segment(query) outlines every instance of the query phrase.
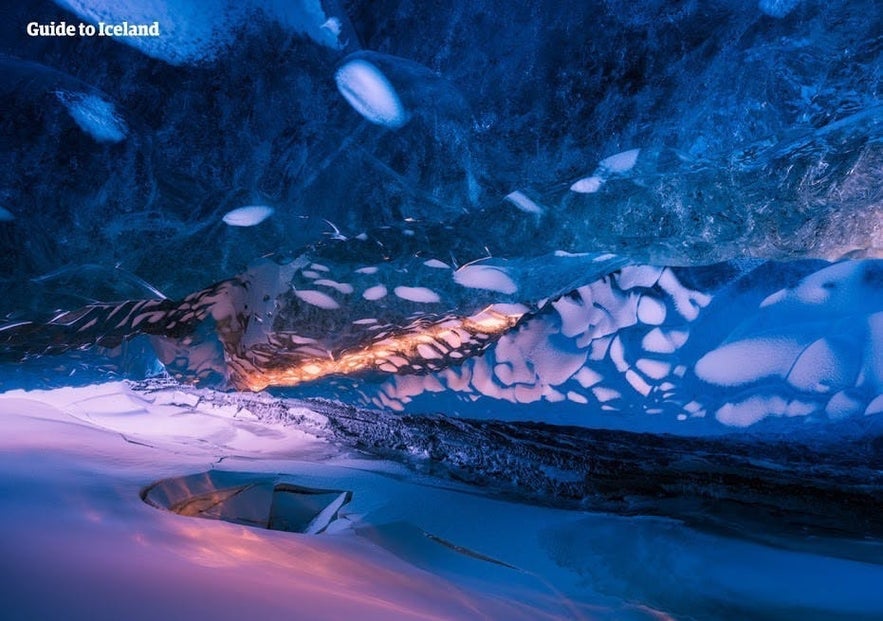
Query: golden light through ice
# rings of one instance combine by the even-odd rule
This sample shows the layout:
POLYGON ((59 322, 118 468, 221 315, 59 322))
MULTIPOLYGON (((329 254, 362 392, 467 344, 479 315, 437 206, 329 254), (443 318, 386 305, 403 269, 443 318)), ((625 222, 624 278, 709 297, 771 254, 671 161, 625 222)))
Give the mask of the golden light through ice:
POLYGON ((450 318, 414 331, 407 331, 372 342, 361 348, 329 354, 329 358, 316 358, 302 359, 290 366, 266 369, 252 368, 236 379, 236 383, 246 390, 259 391, 271 386, 288 387, 334 375, 350 375, 369 370, 374 370, 388 373, 430 371, 460 362, 468 356, 462 352, 476 352, 514 326, 528 310, 519 305, 492 305, 467 318, 450 318))

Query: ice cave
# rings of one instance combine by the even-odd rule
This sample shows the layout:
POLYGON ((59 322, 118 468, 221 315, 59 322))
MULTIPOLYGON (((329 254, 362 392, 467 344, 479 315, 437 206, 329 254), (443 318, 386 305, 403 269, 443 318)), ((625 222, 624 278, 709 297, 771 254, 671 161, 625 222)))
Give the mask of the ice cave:
POLYGON ((0 21, 0 246, 0 619, 560 620, 883 620, 883 5, 877 0, 557 0, 417 2, 404 0, 1 0, 0 21))

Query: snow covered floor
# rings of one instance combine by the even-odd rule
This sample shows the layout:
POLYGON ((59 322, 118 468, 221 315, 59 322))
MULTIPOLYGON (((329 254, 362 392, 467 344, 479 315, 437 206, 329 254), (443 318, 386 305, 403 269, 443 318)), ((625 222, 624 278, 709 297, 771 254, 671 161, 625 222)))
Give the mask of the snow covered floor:
POLYGON ((590 619, 744 618, 873 619, 883 617, 883 564, 817 556, 698 533, 673 520, 611 516, 504 502, 467 487, 423 477, 390 462, 360 459, 294 427, 267 422, 229 405, 208 403, 173 389, 144 395, 123 383, 87 387, 0 394, 0 555, 3 560, 0 593, 4 619, 298 618, 303 619, 590 619), (143 488, 158 480, 213 470, 283 475, 287 481, 311 487, 352 491, 352 499, 323 535, 303 535, 179 515, 149 506, 139 498, 143 488))

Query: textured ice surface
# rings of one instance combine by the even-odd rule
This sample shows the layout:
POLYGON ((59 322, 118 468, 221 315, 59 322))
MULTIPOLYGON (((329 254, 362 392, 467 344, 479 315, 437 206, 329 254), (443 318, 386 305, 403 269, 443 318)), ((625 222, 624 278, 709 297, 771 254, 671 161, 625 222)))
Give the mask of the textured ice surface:
MULTIPOLYGON (((883 243, 879 12, 876 0, 640 3, 527 1, 516 10, 499 0, 454 4, 313 0, 42 1, 9 5, 0 24, 0 145, 5 161, 0 174, 0 388, 85 385, 106 379, 160 374, 207 386, 325 397, 408 415, 437 411, 463 416, 681 434, 734 434, 744 438, 865 437, 883 415, 883 279, 878 261, 883 243), (160 22, 160 38, 27 37, 26 22, 58 20, 160 22), (274 205, 260 226, 225 226, 242 205, 274 205)), ((399 616, 472 616, 536 618, 535 602, 553 617, 603 616, 609 601, 578 594, 596 588, 614 605, 613 618, 657 614, 702 618, 880 616, 875 579, 853 565, 730 545, 666 525, 624 523, 628 536, 603 519, 564 512, 548 534, 534 531, 552 515, 467 499, 436 503, 405 479, 373 480, 376 504, 342 479, 359 480, 360 465, 308 483, 324 489, 354 490, 370 520, 362 534, 399 556, 381 559, 290 542, 281 557, 271 552, 279 541, 263 532, 247 550, 222 524, 174 527, 183 516, 134 514, 99 492, 217 468, 244 471, 279 437, 283 468, 296 470, 286 430, 263 428, 244 411, 234 424, 206 412, 184 391, 146 409, 119 394, 89 400, 88 419, 133 440, 119 453, 119 436, 39 434, 54 422, 5 417, 3 483, 22 492, 2 518, 21 581, 2 583, 42 605, 36 574, 125 569, 144 547, 131 538, 170 543, 154 566, 156 580, 105 617, 131 617, 131 601, 146 601, 144 616, 169 616, 155 592, 168 590, 178 616, 207 616, 180 585, 206 584, 199 562, 223 566, 220 614, 241 617, 231 594, 270 593, 249 615, 277 618, 276 593, 290 601, 312 587, 347 594, 327 616, 388 618, 390 600, 399 616), (540 586, 526 610, 479 596, 459 579, 474 569, 492 585, 550 582, 578 602, 571 606, 540 586), (461 598, 416 572, 382 573, 398 561, 438 569, 440 557, 461 598), (88 561, 58 567, 55 551, 78 540, 88 561), (90 553, 99 532, 122 551, 90 553), (61 524, 46 500, 63 513, 100 519, 61 524), (844 576, 844 582, 818 589, 816 575, 844 576), (285 559, 310 557, 309 569, 319 582, 285 559), (360 565, 367 581, 336 581, 360 565), (494 524, 494 537, 463 526, 494 524), (423 512, 400 528, 403 511, 423 512), (392 591, 363 590, 372 579, 392 591), (168 561, 195 549, 183 565, 168 561), (623 600, 658 608, 643 612, 623 600)), ((586 480, 583 473, 544 461, 509 479, 586 480)), ((401 446, 390 432, 389 451, 432 450, 432 432, 401 446)), ((74 610, 83 588, 56 591, 74 610)), ((25 403, 47 418, 62 416, 31 398, 25 403)), ((234 222, 257 225, 262 212, 250 211, 234 222)), ((487 432, 488 455, 507 438, 487 432)), ((319 619, 324 607, 307 605, 303 615, 319 619)), ((685 465, 704 461, 697 444, 685 465)))
MULTIPOLYGON (((619 258, 559 256, 509 262, 478 261, 451 272, 419 257, 407 260, 377 257, 375 269, 354 268, 345 258, 349 240, 333 240, 313 254, 258 262, 243 274, 176 302, 166 299, 94 304, 37 322, 12 321, 0 327, 0 340, 9 359, 26 359, 94 346, 115 347, 139 334, 153 335, 157 356, 173 376, 210 385, 224 379, 238 389, 289 387, 346 401, 414 412, 442 409, 466 415, 532 421, 539 411, 549 421, 578 425, 704 433, 764 424, 773 431, 800 421, 802 426, 873 414, 883 389, 883 267, 879 261, 724 264, 702 268, 621 267, 619 258)), ((362 246, 386 250, 368 240, 357 242, 352 259, 359 266, 367 257, 362 246)))
MULTIPOLYGON (((383 225, 419 233, 427 221, 449 224, 471 252, 427 256, 458 266, 483 256, 612 251, 644 264, 707 264, 744 255, 773 258, 862 256, 878 253, 880 241, 879 61, 872 1, 799 3, 783 18, 775 20, 751 3, 716 3, 709 9, 648 3, 628 14, 609 2, 561 3, 528 2, 522 14, 534 16, 527 30, 498 2, 474 3, 453 11, 436 11, 427 5, 349 3, 346 15, 336 3, 225 3, 151 2, 135 5, 77 1, 70 19, 145 20, 157 16, 165 35, 126 42, 167 48, 175 67, 111 38, 31 40, 20 25, 34 19, 59 19, 59 6, 47 3, 15 9, 0 27, 7 42, 0 85, 8 113, 0 124, 0 142, 14 164, 0 172, 0 204, 18 216, 0 257, 3 272, 23 281, 83 261, 121 267, 178 297, 236 272, 257 256, 314 243, 329 231, 325 218, 349 239, 383 225), (373 125, 354 112, 335 86, 334 74, 348 60, 369 63, 384 75, 412 120, 395 131, 373 125), (126 141, 95 145, 90 135, 73 136, 71 114, 49 92, 101 93, 128 127, 126 141), (247 204, 272 204, 277 214, 258 231, 215 226, 225 213, 247 204), (336 42, 329 47, 282 24, 311 24, 336 42), (599 164, 618 154, 630 170, 612 174, 599 164), (575 23, 597 24, 591 37, 570 31, 575 23), (42 218, 56 223, 63 236, 44 225, 42 218)), ((14 311, 10 295, 1 310, 14 311)))

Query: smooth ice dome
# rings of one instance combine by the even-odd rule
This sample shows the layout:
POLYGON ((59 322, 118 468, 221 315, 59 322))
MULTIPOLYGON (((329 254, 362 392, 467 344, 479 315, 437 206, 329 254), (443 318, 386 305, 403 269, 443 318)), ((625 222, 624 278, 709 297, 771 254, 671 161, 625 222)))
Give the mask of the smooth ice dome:
POLYGON ((335 80, 339 91, 353 108, 369 122, 395 129, 403 126, 408 122, 409 116, 393 86, 382 72, 372 63, 359 57, 347 62, 338 69, 335 75, 335 80))

